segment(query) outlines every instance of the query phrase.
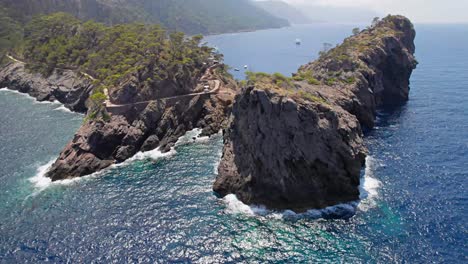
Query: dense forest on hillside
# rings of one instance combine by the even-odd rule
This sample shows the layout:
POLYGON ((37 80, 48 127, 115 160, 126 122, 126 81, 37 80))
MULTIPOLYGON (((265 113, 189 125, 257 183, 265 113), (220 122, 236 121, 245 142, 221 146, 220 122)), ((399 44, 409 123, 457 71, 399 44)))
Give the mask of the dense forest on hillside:
POLYGON ((169 30, 181 31, 191 35, 196 34, 208 34, 260 29, 287 26, 288 21, 276 17, 256 6, 249 0, 127 0, 4 0, 0 0, 0 6, 8 9, 11 16, 23 23, 30 20, 34 15, 58 12, 66 12, 84 20, 93 20, 110 25, 121 23, 139 22, 149 24, 160 24, 169 30))
POLYGON ((56 69, 74 69, 88 74, 96 78, 96 88, 93 97, 98 107, 105 100, 104 89, 116 89, 123 81, 135 78, 139 89, 144 90, 153 89, 157 92, 163 82, 171 82, 176 84, 182 80, 193 80, 198 78, 206 68, 208 60, 213 56, 212 48, 201 45, 202 35, 187 37, 181 32, 175 32, 169 33, 157 25, 147 25, 134 23, 109 26, 91 21, 83 22, 66 13, 56 13, 51 15, 36 17, 24 27, 24 39, 21 46, 21 54, 16 54, 29 63, 28 67, 45 75, 52 73, 56 69))
POLYGON ((4 57, 6 51, 13 48, 21 42, 22 38, 22 27, 20 23, 9 16, 6 9, 0 7, 0 63, 2 63, 5 58, 4 57))

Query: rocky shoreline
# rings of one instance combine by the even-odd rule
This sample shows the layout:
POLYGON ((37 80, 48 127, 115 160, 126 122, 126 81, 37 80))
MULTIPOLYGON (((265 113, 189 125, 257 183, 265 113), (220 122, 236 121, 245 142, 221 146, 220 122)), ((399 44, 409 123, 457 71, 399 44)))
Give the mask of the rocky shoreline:
POLYGON ((28 94, 40 101, 57 101, 63 104, 67 108, 75 112, 86 113, 87 109, 86 102, 90 95, 94 87, 90 79, 71 70, 55 70, 47 79, 38 73, 33 73, 27 70, 24 63, 18 62, 10 62, 0 69, 0 87, 8 87, 8 89, 15 90, 19 92, 28 94))
MULTIPOLYGON (((417 63, 413 55, 415 51, 414 42, 415 32, 410 20, 400 16, 389 16, 374 26, 346 39, 344 43, 325 53, 317 60, 301 67, 292 79, 275 76, 261 76, 262 81, 250 81, 240 92, 236 82, 229 77, 219 75, 207 70, 210 80, 221 84, 222 93, 197 94, 203 76, 192 79, 165 82, 157 92, 170 96, 183 96, 174 100, 155 100, 137 107, 131 105, 148 97, 148 91, 138 92, 139 79, 135 76, 123 83, 121 88, 110 93, 110 99, 114 102, 130 104, 124 112, 112 111, 108 120, 98 119, 87 119, 45 175, 54 181, 84 176, 103 169, 113 164, 122 162, 139 152, 158 149, 165 153, 173 147, 178 138, 194 128, 201 128, 204 136, 214 135, 224 128, 224 149, 213 190, 221 197, 234 193, 243 203, 264 205, 271 209, 290 209, 300 212, 313 208, 322 208, 359 199, 360 172, 365 162, 367 151, 363 141, 363 128, 373 128, 376 109, 383 105, 404 103, 408 98, 410 76, 417 63), (187 98, 183 94, 194 94, 187 98)), ((93 89, 92 80, 70 70, 56 70, 47 78, 28 71, 21 62, 10 62, 0 72, 0 87, 5 87, 27 93, 41 101, 59 101, 72 111, 86 112, 88 99, 93 89)))

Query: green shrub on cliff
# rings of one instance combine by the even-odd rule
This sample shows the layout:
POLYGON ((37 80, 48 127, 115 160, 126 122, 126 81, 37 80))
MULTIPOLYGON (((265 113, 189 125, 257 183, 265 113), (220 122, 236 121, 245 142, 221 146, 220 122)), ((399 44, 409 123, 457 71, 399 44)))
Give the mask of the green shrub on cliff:
POLYGON ((107 121, 111 118, 107 112, 105 105, 105 101, 107 100, 107 96, 105 95, 103 91, 104 87, 101 86, 99 87, 93 91, 93 93, 89 98, 87 102, 89 110, 88 113, 89 113, 85 121, 91 120, 95 120, 100 118, 105 121, 107 121))
POLYGON ((337 81, 337 79, 335 78, 330 78, 326 80, 326 84, 329 86, 333 86, 337 81))
POLYGON ((305 81, 309 84, 314 85, 319 85, 322 83, 317 79, 315 78, 312 71, 308 70, 309 71, 301 71, 293 77, 293 80, 298 81, 305 81))
POLYGON ((327 101, 320 97, 312 93, 306 91, 300 90, 302 91, 298 91, 293 97, 295 97, 312 102, 323 104, 327 104, 327 101))

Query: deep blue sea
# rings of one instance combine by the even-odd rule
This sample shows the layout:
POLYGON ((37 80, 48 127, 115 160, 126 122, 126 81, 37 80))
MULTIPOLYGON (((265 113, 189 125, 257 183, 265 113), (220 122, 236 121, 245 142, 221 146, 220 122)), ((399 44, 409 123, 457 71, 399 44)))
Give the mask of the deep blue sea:
MULTIPOLYGON (((48 165, 55 158, 83 121, 82 115, 67 112, 58 104, 38 103, 27 96, 5 90, 0 90, 0 263, 68 262, 73 263, 141 262, 146 263, 208 263, 231 262, 262 263, 468 263, 468 257, 468 167, 468 25, 417 25, 417 58, 420 63, 411 80, 411 100, 399 109, 381 109, 376 128, 365 137, 370 153, 368 167, 363 172, 363 199, 359 204, 355 215, 349 219, 324 219, 325 211, 311 211, 305 215, 295 215, 289 212, 267 212, 242 205, 232 197, 222 200, 216 198, 211 191, 222 149, 221 135, 191 143, 182 141, 170 155, 163 156, 156 151, 139 155, 126 163, 90 177, 51 184, 41 176, 48 165)), ((331 25, 321 24, 245 33, 211 36, 207 40, 225 54, 225 62, 241 71, 232 73, 242 79, 244 66, 256 71, 291 73, 299 66, 315 58, 323 42, 337 43, 351 33, 352 25, 331 25), (298 47, 294 43, 296 38, 302 39, 302 45, 298 47)))

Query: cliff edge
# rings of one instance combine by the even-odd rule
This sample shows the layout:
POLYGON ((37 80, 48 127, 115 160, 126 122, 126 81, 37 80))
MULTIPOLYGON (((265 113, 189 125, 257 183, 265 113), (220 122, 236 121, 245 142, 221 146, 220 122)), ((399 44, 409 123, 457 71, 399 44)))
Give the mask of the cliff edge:
POLYGON ((388 16, 370 28, 346 39, 341 45, 322 53, 318 60, 302 66, 292 79, 276 74, 249 73, 248 84, 236 97, 229 126, 225 131, 223 155, 218 169, 219 173, 213 187, 214 191, 221 196, 233 193, 245 204, 261 204, 274 209, 290 209, 302 211, 312 208, 319 208, 359 199, 360 170, 364 164, 367 151, 363 143, 362 126, 373 128, 376 108, 385 104, 400 104, 408 99, 410 76, 417 63, 413 55, 415 50, 414 44, 415 32, 412 24, 407 18, 400 16, 388 16))

